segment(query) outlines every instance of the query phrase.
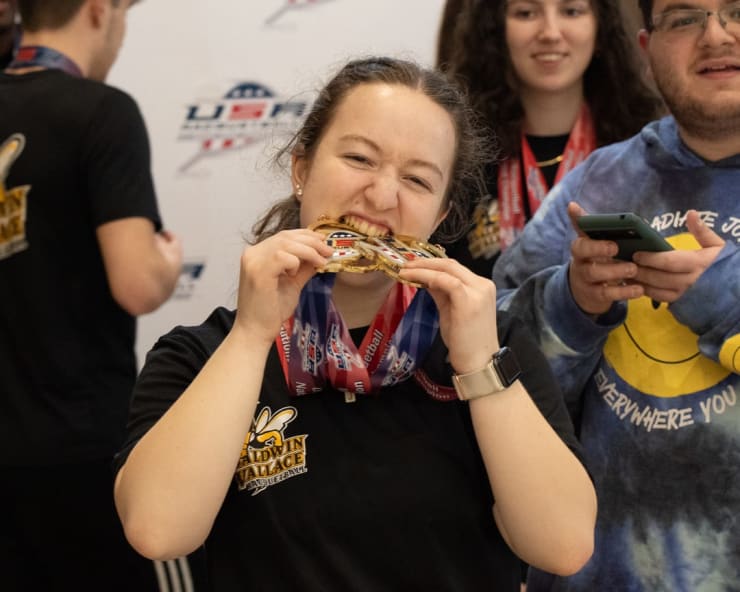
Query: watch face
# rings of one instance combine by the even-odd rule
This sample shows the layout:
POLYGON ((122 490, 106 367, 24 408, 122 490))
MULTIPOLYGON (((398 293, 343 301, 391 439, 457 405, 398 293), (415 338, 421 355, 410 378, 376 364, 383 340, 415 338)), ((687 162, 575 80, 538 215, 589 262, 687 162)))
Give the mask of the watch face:
POLYGON ((502 381, 507 386, 512 384, 521 374, 521 370, 517 360, 512 350, 507 347, 503 347, 494 357, 494 362, 498 373, 502 381))

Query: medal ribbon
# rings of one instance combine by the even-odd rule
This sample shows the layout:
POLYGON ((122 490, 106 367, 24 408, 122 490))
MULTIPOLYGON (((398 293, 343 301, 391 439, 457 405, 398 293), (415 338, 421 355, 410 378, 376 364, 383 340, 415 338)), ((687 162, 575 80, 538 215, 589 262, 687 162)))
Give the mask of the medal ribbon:
POLYGON ((410 378, 432 344, 438 329, 438 317, 436 307, 428 292, 402 283, 396 283, 378 312, 359 347, 355 346, 348 329, 331 298, 335 274, 325 273, 314 276, 303 289, 295 313, 282 327, 276 342, 287 384, 293 395, 301 395, 322 391, 328 381, 335 389, 361 394, 377 393, 382 387, 391 386, 410 378))
POLYGON ((82 78, 83 74, 77 64, 65 55, 52 48, 41 46, 22 46, 18 50, 13 60, 7 67, 7 69, 17 69, 35 67, 40 67, 61 70, 74 77, 82 78))
MULTIPOLYGON (((521 232, 526 222, 523 204, 523 191, 521 185, 522 176, 520 166, 523 159, 524 177, 526 181, 527 197, 531 213, 535 213, 549 190, 543 174, 539 167, 523 132, 520 140, 522 158, 516 157, 509 158, 500 164, 498 174, 498 191, 500 238, 501 248, 504 249, 511 245, 521 232)), ((558 167, 554 183, 557 184, 565 174, 586 158, 596 147, 596 136, 590 111, 584 101, 563 153, 563 158, 558 167)))

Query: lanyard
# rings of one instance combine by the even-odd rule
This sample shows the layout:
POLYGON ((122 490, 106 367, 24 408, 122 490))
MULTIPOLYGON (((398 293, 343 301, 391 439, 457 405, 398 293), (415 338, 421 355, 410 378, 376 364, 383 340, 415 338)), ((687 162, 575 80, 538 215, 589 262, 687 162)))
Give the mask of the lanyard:
POLYGON ((56 69, 61 70, 74 77, 82 78, 83 74, 77 64, 65 55, 52 48, 43 46, 22 46, 18 50, 13 60, 7 67, 7 69, 17 69, 35 67, 41 67, 49 69, 56 69))
POLYGON ((282 327, 276 342, 287 383, 293 395, 302 395, 321 391, 327 382, 337 389, 350 393, 366 394, 378 392, 382 387, 394 385, 411 377, 430 347, 438 330, 438 316, 435 304, 427 292, 402 283, 396 283, 381 307, 358 348, 351 339, 348 329, 331 298, 335 274, 325 273, 314 276, 303 289, 295 313, 282 327))
MULTIPOLYGON (((532 215, 536 212, 549 189, 525 136, 522 131, 521 144, 521 159, 517 157, 508 158, 500 164, 498 175, 498 190, 500 238, 501 249, 506 249, 522 231, 527 220, 524 210, 524 192, 522 186, 522 166, 526 185, 526 197, 532 215)), ((575 124, 571 132, 563 154, 563 159, 559 164, 554 183, 557 184, 565 174, 586 158, 596 147, 595 131, 588 106, 584 103, 580 110, 575 124)))

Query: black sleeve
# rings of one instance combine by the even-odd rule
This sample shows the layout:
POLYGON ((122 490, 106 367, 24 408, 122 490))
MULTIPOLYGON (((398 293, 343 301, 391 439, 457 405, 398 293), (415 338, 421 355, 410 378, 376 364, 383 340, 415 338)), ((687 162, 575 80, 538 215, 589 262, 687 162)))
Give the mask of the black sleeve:
POLYGON ((114 458, 114 473, 120 470, 134 446, 165 413, 187 388, 225 337, 233 322, 234 313, 219 307, 202 325, 195 327, 177 327, 159 339, 146 357, 145 363, 136 381, 131 401, 124 445, 114 458))
POLYGON ((145 123, 138 107, 131 97, 117 89, 109 88, 96 105, 89 127, 84 135, 82 154, 82 168, 86 171, 87 187, 90 198, 90 215, 95 226, 127 217, 143 217, 151 220, 157 231, 162 227, 151 173, 150 148, 145 123))
MULTIPOLYGON (((573 424, 567 410, 561 389, 535 339, 525 324, 506 311, 499 311, 497 321, 499 344, 512 348, 522 370, 520 379, 536 406, 561 439, 588 470, 584 460, 583 450, 575 434, 573 424)), ((422 364, 425 375, 434 383, 442 387, 451 388, 451 377, 454 371, 448 360, 448 351, 439 334, 422 364)))
POLYGON ((521 382, 544 417, 563 441, 587 469, 582 448, 576 436, 572 422, 566 406, 562 392, 548 362, 528 328, 520 321, 506 312, 498 311, 499 340, 502 345, 506 345, 513 350, 522 370, 521 382))

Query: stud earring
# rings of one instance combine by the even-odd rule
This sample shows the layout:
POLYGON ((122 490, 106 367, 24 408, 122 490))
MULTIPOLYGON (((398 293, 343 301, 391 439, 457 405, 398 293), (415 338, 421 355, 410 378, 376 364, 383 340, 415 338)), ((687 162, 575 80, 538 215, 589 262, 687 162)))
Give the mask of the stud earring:
POLYGON ((297 183, 295 192, 297 197, 302 197, 303 193, 303 190, 299 183, 298 185, 297 183))

